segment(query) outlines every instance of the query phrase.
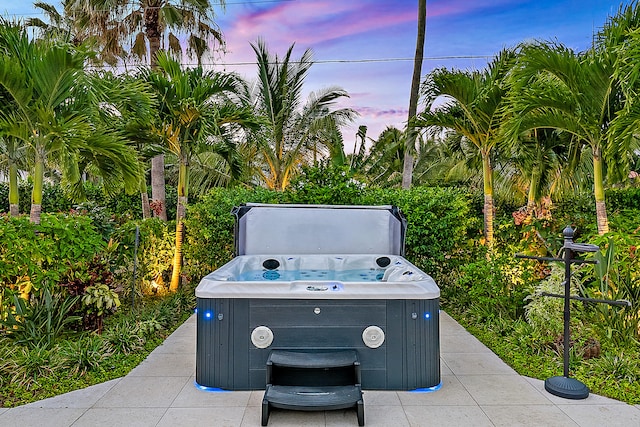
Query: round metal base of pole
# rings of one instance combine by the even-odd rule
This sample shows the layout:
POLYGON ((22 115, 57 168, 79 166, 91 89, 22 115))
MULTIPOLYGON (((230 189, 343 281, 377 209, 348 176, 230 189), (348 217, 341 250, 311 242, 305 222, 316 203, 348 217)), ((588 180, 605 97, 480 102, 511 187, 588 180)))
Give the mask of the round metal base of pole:
POLYGON ((581 382, 573 378, 569 378, 562 376, 554 376, 545 380, 545 390, 554 395, 568 399, 586 399, 589 395, 589 388, 581 382))

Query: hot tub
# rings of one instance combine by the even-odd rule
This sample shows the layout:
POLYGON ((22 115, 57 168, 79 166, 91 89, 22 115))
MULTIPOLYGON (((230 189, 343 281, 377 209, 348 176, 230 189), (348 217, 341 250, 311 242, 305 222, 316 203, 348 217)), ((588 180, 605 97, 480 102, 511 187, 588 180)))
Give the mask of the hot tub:
POLYGON ((434 387, 440 383, 439 344, 439 289, 431 277, 403 258, 406 222, 398 210, 390 206, 368 206, 252 205, 236 207, 236 258, 202 279, 196 290, 197 304, 197 335, 196 382, 201 386, 231 390, 265 389, 266 363, 272 349, 313 353, 347 349, 356 351, 360 363, 362 389, 407 390, 434 387))

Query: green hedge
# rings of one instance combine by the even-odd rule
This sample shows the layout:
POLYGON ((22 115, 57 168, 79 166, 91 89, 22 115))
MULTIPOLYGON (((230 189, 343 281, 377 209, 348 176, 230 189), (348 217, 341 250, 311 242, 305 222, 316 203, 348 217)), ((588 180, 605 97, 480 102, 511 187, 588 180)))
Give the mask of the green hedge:
POLYGON ((323 187, 316 192, 277 192, 260 189, 215 189, 198 203, 189 207, 186 225, 187 230, 184 249, 185 271, 193 280, 197 280, 230 260, 234 254, 234 218, 231 214, 232 208, 243 203, 294 203, 319 204, 338 199, 342 204, 365 205, 397 205, 407 217, 409 223, 406 239, 406 256, 426 271, 433 272, 437 276, 446 276, 455 263, 463 262, 465 251, 474 246, 469 241, 481 233, 481 222, 470 214, 470 195, 461 190, 452 188, 417 188, 407 191, 400 190, 362 189, 352 193, 352 199, 346 200, 343 193, 331 195, 340 189, 323 187))
POLYGON ((88 260, 104 249, 106 245, 100 234, 93 225, 90 218, 78 215, 59 215, 43 214, 40 226, 30 223, 28 217, 0 217, 0 291, 16 287, 19 282, 26 286, 29 280, 36 290, 47 284, 57 284, 73 264, 88 260))

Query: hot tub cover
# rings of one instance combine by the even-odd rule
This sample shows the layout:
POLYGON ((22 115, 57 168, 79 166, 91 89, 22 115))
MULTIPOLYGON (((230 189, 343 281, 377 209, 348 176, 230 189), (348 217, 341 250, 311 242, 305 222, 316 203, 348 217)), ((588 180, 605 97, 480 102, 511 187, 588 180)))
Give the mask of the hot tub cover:
POLYGON ((233 209, 236 219, 236 255, 304 254, 375 254, 404 255, 404 242, 407 223, 398 208, 389 205, 375 206, 305 205, 284 204, 280 205, 268 204, 247 204, 233 209))

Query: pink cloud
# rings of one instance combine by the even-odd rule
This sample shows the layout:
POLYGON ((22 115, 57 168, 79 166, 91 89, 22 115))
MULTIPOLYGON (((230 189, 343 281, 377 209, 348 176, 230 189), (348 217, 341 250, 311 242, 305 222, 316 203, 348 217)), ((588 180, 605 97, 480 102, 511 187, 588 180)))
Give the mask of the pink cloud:
POLYGON ((230 28, 224 29, 225 36, 230 48, 234 54, 244 55, 252 51, 244 47, 261 37, 266 40, 278 50, 284 49, 294 42, 299 46, 306 48, 329 42, 334 42, 370 32, 378 32, 397 25, 411 23, 416 19, 414 7, 386 7, 382 9, 357 1, 336 1, 324 0, 313 2, 284 2, 268 9, 247 12, 240 14, 231 22, 230 28))
POLYGON ((408 115, 408 109, 394 108, 382 109, 373 107, 361 106, 353 106, 352 108, 359 113, 361 118, 370 119, 385 119, 389 120, 398 121, 406 120, 408 115))

